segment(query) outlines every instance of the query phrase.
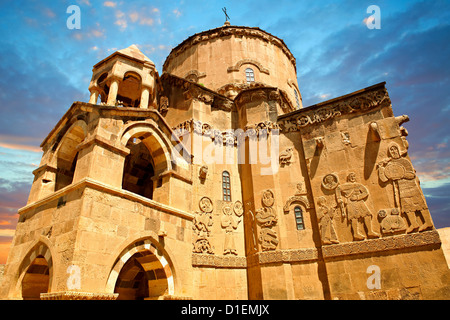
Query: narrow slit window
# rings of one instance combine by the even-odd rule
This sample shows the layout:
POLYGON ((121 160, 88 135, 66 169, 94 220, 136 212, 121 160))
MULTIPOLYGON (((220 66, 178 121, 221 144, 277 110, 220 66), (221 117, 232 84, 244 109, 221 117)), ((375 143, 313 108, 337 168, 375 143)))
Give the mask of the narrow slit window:
POLYGON ((225 171, 223 173, 222 185, 223 191, 223 200, 231 202, 231 189, 230 180, 230 176, 229 172, 225 171))
POLYGON ((248 67, 245 71, 247 84, 248 83, 255 82, 254 72, 253 69, 249 68, 248 67))
POLYGON ((297 206, 294 209, 294 211, 296 223, 297 230, 303 230, 305 229, 303 217, 302 211, 301 207, 297 206))

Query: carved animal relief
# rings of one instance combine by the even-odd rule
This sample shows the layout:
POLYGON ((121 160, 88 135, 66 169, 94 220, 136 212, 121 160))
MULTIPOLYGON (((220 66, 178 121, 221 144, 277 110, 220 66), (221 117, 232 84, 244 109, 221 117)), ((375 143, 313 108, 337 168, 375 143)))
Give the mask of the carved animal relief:
POLYGON ((261 230, 259 236, 259 240, 261 247, 263 251, 275 250, 278 244, 277 233, 271 228, 277 223, 277 219, 275 209, 273 208, 274 200, 274 196, 272 190, 264 190, 262 197, 262 205, 264 206, 256 211, 256 219, 257 223, 261 226, 261 230))

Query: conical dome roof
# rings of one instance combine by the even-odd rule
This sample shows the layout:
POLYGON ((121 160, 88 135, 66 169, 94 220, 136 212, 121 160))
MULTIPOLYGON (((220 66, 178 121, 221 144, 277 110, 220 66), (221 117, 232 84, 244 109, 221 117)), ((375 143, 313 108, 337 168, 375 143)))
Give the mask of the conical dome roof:
POLYGON ((127 48, 122 49, 117 51, 118 52, 125 55, 132 57, 132 58, 144 61, 147 61, 151 63, 152 64, 154 64, 148 57, 143 54, 135 44, 133 44, 127 48))
POLYGON ((94 67, 95 68, 99 66, 113 57, 117 55, 127 56, 128 57, 132 59, 151 64, 153 66, 155 66, 154 62, 144 55, 135 44, 132 44, 132 45, 126 48, 119 50, 97 63, 94 67))

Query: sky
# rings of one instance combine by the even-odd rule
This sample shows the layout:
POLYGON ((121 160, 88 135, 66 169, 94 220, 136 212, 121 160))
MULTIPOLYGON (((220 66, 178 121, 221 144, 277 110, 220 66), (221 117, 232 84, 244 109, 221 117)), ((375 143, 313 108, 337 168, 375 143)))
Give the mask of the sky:
POLYGON ((50 0, 33 1, 1 0, 0 5, 0 105, 0 264, 5 263, 18 218, 17 211, 26 204, 33 177, 32 171, 38 167, 42 153, 39 145, 74 101, 89 101, 88 87, 94 64, 116 51, 134 44, 155 63, 157 69, 162 75, 162 65, 170 50, 194 33, 222 26, 225 20, 222 8, 226 7, 232 25, 258 27, 284 40, 296 59, 299 86, 305 107, 384 81, 392 102, 395 115, 407 114, 411 120, 403 125, 408 130, 409 154, 419 177, 436 228, 450 227, 450 115, 450 1, 394 1, 270 0, 217 0, 109 1, 79 0, 62 1, 50 0), (71 4, 80 7, 80 29, 68 29, 67 21, 74 12, 66 10, 71 4), (372 4, 380 9, 380 29, 369 29, 366 23, 374 12, 366 10, 372 4))

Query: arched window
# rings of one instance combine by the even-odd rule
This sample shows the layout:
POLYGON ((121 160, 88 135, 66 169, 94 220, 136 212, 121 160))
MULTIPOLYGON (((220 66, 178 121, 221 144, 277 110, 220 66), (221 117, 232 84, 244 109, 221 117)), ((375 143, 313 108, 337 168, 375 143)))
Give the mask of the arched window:
POLYGON ((122 184, 122 189, 127 190, 140 195, 149 199, 153 199, 153 195, 154 187, 153 189, 154 167, 153 159, 145 144, 138 139, 133 138, 129 140, 127 146, 130 150, 130 154, 126 156, 125 160, 122 184))
POLYGON ((223 200, 231 202, 231 191, 230 180, 230 176, 229 172, 225 171, 223 173, 222 185, 223 191, 223 200))
POLYGON ((255 82, 254 72, 253 69, 249 68, 248 67, 245 71, 247 84, 248 83, 255 82))
POLYGON ((294 209, 295 218, 296 222, 297 230, 304 230, 305 228, 303 218, 302 210, 300 206, 296 206, 294 209))
POLYGON ((300 109, 300 103, 298 94, 296 89, 294 89, 294 94, 295 96, 297 109, 300 109))

